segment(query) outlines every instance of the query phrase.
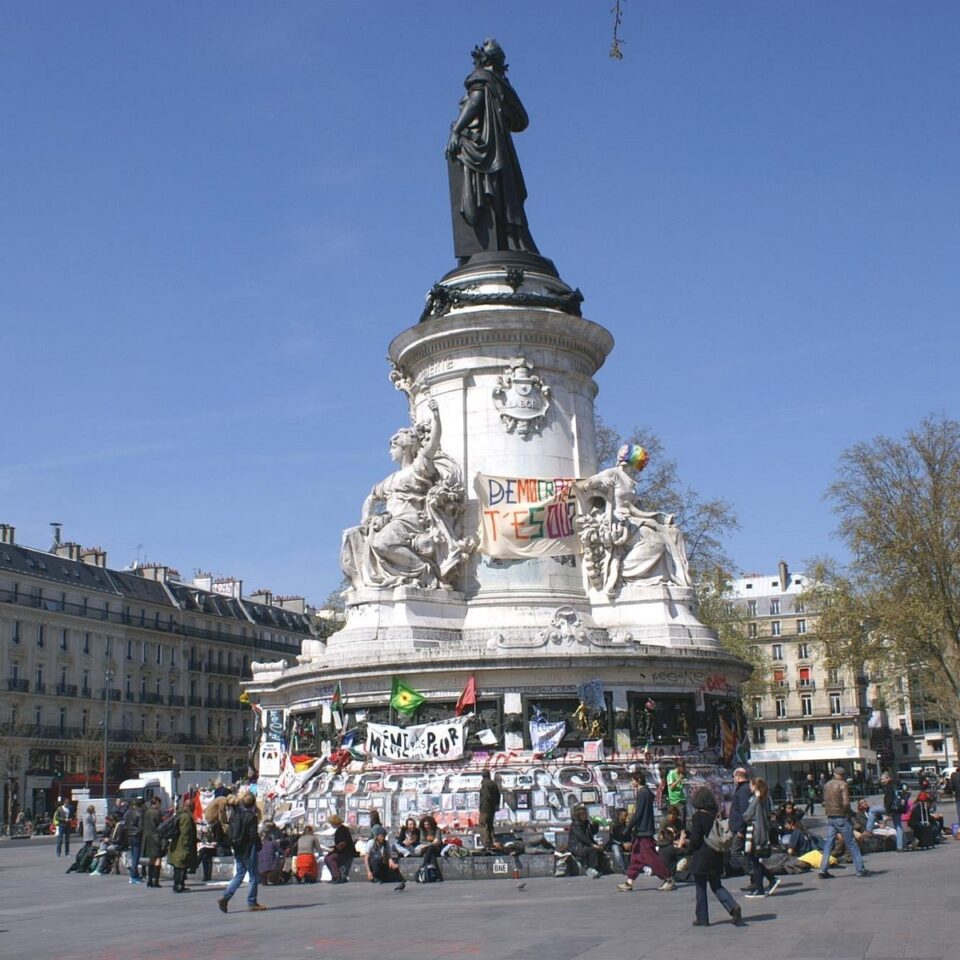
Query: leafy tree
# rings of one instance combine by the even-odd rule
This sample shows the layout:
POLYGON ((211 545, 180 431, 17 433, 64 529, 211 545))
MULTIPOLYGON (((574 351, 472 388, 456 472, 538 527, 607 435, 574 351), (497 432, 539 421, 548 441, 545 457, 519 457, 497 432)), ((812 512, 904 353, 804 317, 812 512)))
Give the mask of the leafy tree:
POLYGON ((864 665, 883 672, 886 696, 900 691, 900 678, 922 675, 927 696, 933 698, 956 734, 960 717, 960 422, 932 415, 900 439, 881 437, 854 446, 841 455, 837 478, 826 492, 839 519, 839 534, 853 556, 846 568, 830 560, 820 560, 812 570, 814 585, 807 595, 819 617, 818 632, 826 646, 828 662, 863 672, 864 665))

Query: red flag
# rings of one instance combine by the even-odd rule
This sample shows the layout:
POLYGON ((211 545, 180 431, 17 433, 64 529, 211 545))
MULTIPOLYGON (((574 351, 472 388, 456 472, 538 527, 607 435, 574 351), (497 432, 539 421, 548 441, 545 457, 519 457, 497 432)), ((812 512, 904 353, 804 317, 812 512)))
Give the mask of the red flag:
POLYGON ((455 709, 455 716, 461 716, 470 706, 475 709, 477 701, 475 676, 471 676, 468 681, 457 702, 455 709))

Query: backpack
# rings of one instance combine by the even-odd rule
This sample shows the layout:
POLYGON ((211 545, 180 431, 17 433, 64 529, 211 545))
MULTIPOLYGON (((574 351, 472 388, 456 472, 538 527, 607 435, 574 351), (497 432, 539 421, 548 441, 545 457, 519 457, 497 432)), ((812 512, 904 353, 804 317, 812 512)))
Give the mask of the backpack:
POLYGON ((68 873, 75 872, 82 873, 88 873, 96 852, 92 844, 88 845, 84 844, 77 853, 74 863, 64 872, 68 873))
POLYGON ((909 793, 902 788, 895 788, 891 801, 891 813, 900 813, 904 811, 909 793))
POLYGON ((430 864, 425 866, 421 866, 418 870, 415 878, 417 883, 431 883, 438 882, 442 879, 438 868, 435 864, 430 864))
POLYGON ((173 841, 177 839, 180 833, 179 818, 175 813, 166 820, 162 822, 158 829, 158 835, 161 840, 166 841, 173 841))
POLYGON ((714 820, 712 827, 704 840, 705 844, 718 853, 725 853, 730 849, 732 842, 732 834, 730 830, 728 821, 717 816, 714 820))
POLYGON ((244 832, 244 826, 242 813, 239 809, 235 809, 229 818, 227 831, 229 840, 232 846, 236 846, 241 842, 244 832))

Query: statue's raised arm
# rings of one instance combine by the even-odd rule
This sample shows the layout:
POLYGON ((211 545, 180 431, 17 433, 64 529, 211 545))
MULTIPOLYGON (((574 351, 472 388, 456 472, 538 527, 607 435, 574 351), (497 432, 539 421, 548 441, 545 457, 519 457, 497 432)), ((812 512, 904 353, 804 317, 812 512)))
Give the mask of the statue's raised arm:
POLYGON ((506 77, 507 67, 503 50, 495 40, 489 39, 472 52, 475 68, 464 82, 467 92, 461 101, 458 115, 452 126, 445 153, 448 161, 455 255, 462 261, 477 253, 501 250, 539 253, 528 228, 524 207, 526 188, 511 134, 523 131, 528 125, 528 116, 519 98, 506 77))
POLYGON ((459 468, 440 450, 441 426, 438 403, 432 397, 427 403, 431 421, 397 431, 390 441, 390 455, 399 468, 372 488, 362 506, 360 524, 345 531, 341 551, 341 565, 355 590, 365 587, 390 588, 402 586, 432 587, 448 583, 460 563, 473 548, 473 542, 463 539, 458 530, 464 495, 459 468))

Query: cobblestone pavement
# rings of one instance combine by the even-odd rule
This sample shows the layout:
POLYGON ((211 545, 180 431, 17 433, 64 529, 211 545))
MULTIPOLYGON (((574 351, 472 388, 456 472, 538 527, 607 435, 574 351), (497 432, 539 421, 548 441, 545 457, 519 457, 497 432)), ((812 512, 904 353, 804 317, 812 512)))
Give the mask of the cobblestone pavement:
POLYGON ((960 843, 948 842, 928 852, 875 854, 867 858, 872 877, 856 878, 851 867, 836 870, 836 879, 821 881, 813 874, 785 877, 777 894, 763 900, 744 900, 739 877, 726 882, 743 908, 747 926, 735 929, 712 897, 710 928, 692 928, 694 892, 691 885, 660 893, 653 878, 638 878, 636 893, 617 893, 616 878, 530 879, 522 891, 509 879, 408 886, 404 892, 364 883, 260 888, 266 912, 248 913, 243 887, 225 917, 215 906, 223 888, 192 881, 190 895, 173 895, 168 881, 161 890, 129 885, 125 877, 64 874, 70 860, 56 858, 52 844, 42 841, 0 843, 0 956, 6 960, 151 960, 297 958, 335 956, 340 960, 429 960, 448 957, 505 960, 656 960, 727 957, 799 960, 838 958, 960 960, 960 843))

